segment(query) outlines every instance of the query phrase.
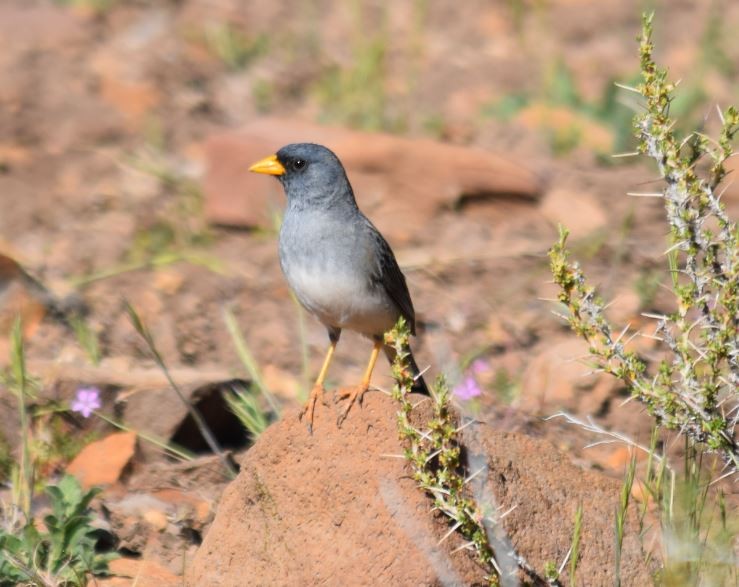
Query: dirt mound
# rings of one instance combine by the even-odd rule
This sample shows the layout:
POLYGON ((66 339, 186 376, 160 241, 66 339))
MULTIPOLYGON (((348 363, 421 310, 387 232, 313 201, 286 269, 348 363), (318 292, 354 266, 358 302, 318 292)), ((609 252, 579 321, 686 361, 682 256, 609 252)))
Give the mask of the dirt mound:
MULTIPOLYGON (((396 403, 382 393, 369 393, 362 408, 352 412, 341 430, 336 427, 337 408, 317 406, 315 431, 311 437, 293 412, 266 431, 244 458, 240 475, 226 490, 214 522, 187 573, 186 585, 339 585, 343 584, 434 585, 483 584, 484 572, 461 546, 464 542, 456 533, 442 541, 450 526, 444 517, 431 512, 432 502, 414 484, 403 459, 393 457, 403 452, 395 426, 396 403)), ((613 516, 621 484, 594 473, 582 471, 568 462, 547 442, 509 433, 499 433, 482 424, 466 437, 472 448, 489 466, 487 493, 503 509, 515 508, 504 520, 505 531, 515 547, 539 572, 548 560, 559 565, 569 550, 575 509, 582 502, 584 517, 578 578, 589 585, 613 584, 613 516)), ((624 586, 650 583, 639 544, 633 531, 625 539, 622 562, 624 586)), ((418 407, 420 417, 425 417, 424 408, 418 407)))

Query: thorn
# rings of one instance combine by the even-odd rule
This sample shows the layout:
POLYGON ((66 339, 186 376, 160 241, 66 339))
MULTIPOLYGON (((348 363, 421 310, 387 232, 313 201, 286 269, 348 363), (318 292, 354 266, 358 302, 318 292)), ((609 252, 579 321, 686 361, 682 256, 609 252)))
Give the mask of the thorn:
POLYGON ((722 111, 717 102, 716 105, 716 109, 720 120, 723 126, 724 124, 725 126, 725 119, 722 111))
POLYGON ((462 522, 457 522, 439 541, 436 546, 440 545, 462 525, 462 522))
POLYGON ((474 546, 474 542, 470 541, 458 547, 451 552, 451 554, 453 554, 459 551, 466 549, 472 550, 474 546))
POLYGON ((632 152, 629 152, 617 154, 612 154, 611 157, 614 158, 623 158, 637 156, 641 154, 640 152, 636 151, 632 152))
POLYGON ((662 198, 664 193, 658 192, 627 192, 626 195, 633 197, 649 197, 662 198))
POLYGON ((499 520, 503 520, 506 517, 512 512, 516 509, 518 508, 518 504, 514 504, 514 505, 504 512, 499 516, 499 520))
POLYGON ((635 93, 639 94, 643 93, 638 89, 627 85, 616 82, 614 82, 614 85, 619 88, 625 90, 635 93))
POLYGON ((487 465, 485 465, 479 469, 474 473, 465 479, 464 478, 463 484, 465 485, 467 484, 481 473, 486 470, 487 470, 487 465))
POLYGON ((432 453, 426 458, 425 463, 427 463, 437 456, 442 452, 442 449, 439 449, 432 453))
POLYGON ((570 557, 572 553, 572 547, 571 545, 563 561, 559 567, 558 570, 558 574, 560 574, 563 572, 564 568, 570 557))
POLYGON ((474 423, 477 423, 477 421, 473 419, 470 419, 469 421, 459 427, 455 430, 455 434, 460 432, 469 426, 474 423))

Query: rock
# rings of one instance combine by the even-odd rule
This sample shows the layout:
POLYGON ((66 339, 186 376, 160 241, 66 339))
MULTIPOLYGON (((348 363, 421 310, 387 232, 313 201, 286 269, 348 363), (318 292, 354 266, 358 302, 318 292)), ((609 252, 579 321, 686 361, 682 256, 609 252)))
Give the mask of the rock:
POLYGON ((39 326, 47 311, 47 301, 44 297, 45 290, 27 274, 15 260, 10 257, 0 253, 0 366, 7 364, 10 357, 9 353, 10 349, 9 336, 15 320, 20 318, 24 336, 28 337, 32 336, 39 326))
MULTIPOLYGON (((382 393, 370 393, 339 430, 335 423, 337 408, 318 404, 313 436, 292 412, 267 430, 246 454, 238 478, 227 487, 213 523, 186 574, 185 585, 243 586, 246 569, 253 585, 323 584, 328 585, 465 585, 482 584, 484 573, 466 550, 458 550, 463 541, 455 532, 442 541, 450 526, 444 517, 432 511, 433 501, 415 486, 404 460, 391 457, 403 453, 395 424, 397 404, 382 393)), ((467 429, 465 442, 489 467, 486 502, 510 511, 502 525, 519 552, 539 571, 547 561, 563 561, 569 548, 575 509, 583 503, 585 521, 578 576, 594 585, 613 583, 613 511, 619 499, 620 483, 573 466, 548 443, 512 433, 500 433, 485 425, 467 429)), ((623 584, 636 585, 650 583, 633 523, 629 524, 623 550, 623 584)), ((431 416, 428 401, 417 408, 421 419, 431 416)))
POLYGON ((75 476, 84 488, 88 488, 98 485, 104 486, 114 484, 120 479, 135 453, 137 435, 133 432, 118 432, 110 435, 85 447, 67 467, 67 472, 75 476))
POLYGON ((344 163, 361 207, 375 219, 383 232, 392 231, 397 238, 403 239, 423 228, 427 219, 440 208, 454 206, 463 197, 504 195, 532 199, 537 198, 541 188, 540 179, 524 167, 501 156, 478 149, 455 146, 424 139, 409 139, 386 134, 361 132, 280 119, 259 119, 239 131, 216 134, 206 142, 205 211, 210 222, 231 226, 271 226, 273 211, 282 208, 282 189, 274 179, 248 172, 250 164, 272 153, 287 143, 305 141, 322 143, 334 150, 344 163))
POLYGON ((101 587, 127 587, 133 584, 139 587, 175 587, 181 584, 181 579, 170 571, 153 561, 128 558, 123 557, 109 562, 109 569, 113 577, 97 578, 95 583, 101 587))
POLYGON ((564 188, 555 188, 547 193, 542 200, 540 208, 541 213, 554 225, 562 224, 569 230, 572 239, 582 238, 607 225, 608 219, 606 213, 595 197, 590 194, 577 192, 564 188))

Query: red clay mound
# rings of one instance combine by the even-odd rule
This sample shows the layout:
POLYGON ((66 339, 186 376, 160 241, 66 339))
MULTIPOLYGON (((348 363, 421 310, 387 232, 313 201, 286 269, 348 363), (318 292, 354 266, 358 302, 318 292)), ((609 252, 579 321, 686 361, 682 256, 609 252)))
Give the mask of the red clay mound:
MULTIPOLYGON (((238 478, 226 489, 214 522, 187 573, 187 586, 300 585, 483 585, 484 573, 467 550, 457 550, 464 541, 455 533, 438 545, 451 526, 440 514, 431 512, 432 502, 411 480, 404 460, 387 455, 401 455, 403 450, 396 431, 396 402, 381 393, 369 393, 362 409, 356 408, 340 430, 335 426, 337 408, 318 405, 313 437, 292 413, 266 431, 245 457, 238 478)), ((583 502, 584 516, 578 582, 584 585, 613 584, 613 515, 621 484, 591 472, 582 471, 563 459, 549 443, 518 435, 498 433, 482 424, 469 439, 490 465, 486 492, 504 509, 517 506, 504 520, 505 531, 518 551, 540 572, 547 560, 560 564, 569 549, 576 505, 583 502)), ((627 536, 622 554, 622 585, 647 585, 650 581, 634 531, 627 536)), ((422 418, 429 402, 417 410, 422 418)))

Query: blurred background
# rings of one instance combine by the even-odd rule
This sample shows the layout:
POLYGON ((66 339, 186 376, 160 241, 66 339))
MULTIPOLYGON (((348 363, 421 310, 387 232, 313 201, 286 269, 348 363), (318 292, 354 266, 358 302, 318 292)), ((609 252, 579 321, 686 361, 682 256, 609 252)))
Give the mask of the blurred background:
MULTIPOLYGON (((620 475, 629 452, 613 445, 583 452, 582 431, 539 420, 563 408, 648 442, 651 421, 634 402, 622 407, 625 391, 616 381, 591 374, 578 360, 587 350, 555 315, 546 254, 561 222, 571 228, 574 250, 605 298, 615 300, 609 311, 615 323, 649 327, 641 312, 669 309, 666 232, 660 199, 626 197, 628 191, 655 191, 657 173, 648 160, 612 157, 635 150, 631 124, 637 96, 616 86, 638 84, 638 36, 642 10, 655 10, 657 58, 681 84, 672 111, 686 128, 715 128, 716 106, 727 107, 739 94, 739 3, 728 0, 466 0, 361 1, 187 0, 3 0, 0 9, 0 360, 7 365, 9 328, 18 310, 24 317, 29 369, 37 382, 37 405, 65 406, 83 385, 98 389, 103 411, 137 430, 145 430, 199 453, 206 449, 129 320, 124 301, 132 303, 151 332, 163 359, 230 448, 244 448, 250 441, 227 407, 221 382, 239 378, 268 390, 282 406, 299 405, 319 367, 326 344, 325 330, 294 304, 278 267, 276 240, 283 198, 278 182, 246 173, 249 165, 289 141, 315 141, 335 149, 345 162, 360 206, 390 241, 405 272, 421 324, 416 355, 432 376, 447 372, 465 408, 505 429, 519 429, 550 438, 585 464, 620 475)), ((52 410, 37 413, 38 441, 47 448, 47 472, 57 471, 90 440, 106 436, 112 425, 52 410)), ((359 377, 369 350, 367 341, 346 333, 329 377, 329 387, 352 384, 359 377)), ((0 480, 8 473, 19 425, 12 395, 0 387, 0 480)), ((735 218, 739 207, 739 186, 729 186, 723 198, 735 218)), ((392 387, 385 364, 374 379, 379 387, 392 387)), ((161 458, 158 452, 144 449, 139 466, 161 458)), ((256 390, 255 401, 269 412, 256 390)))

